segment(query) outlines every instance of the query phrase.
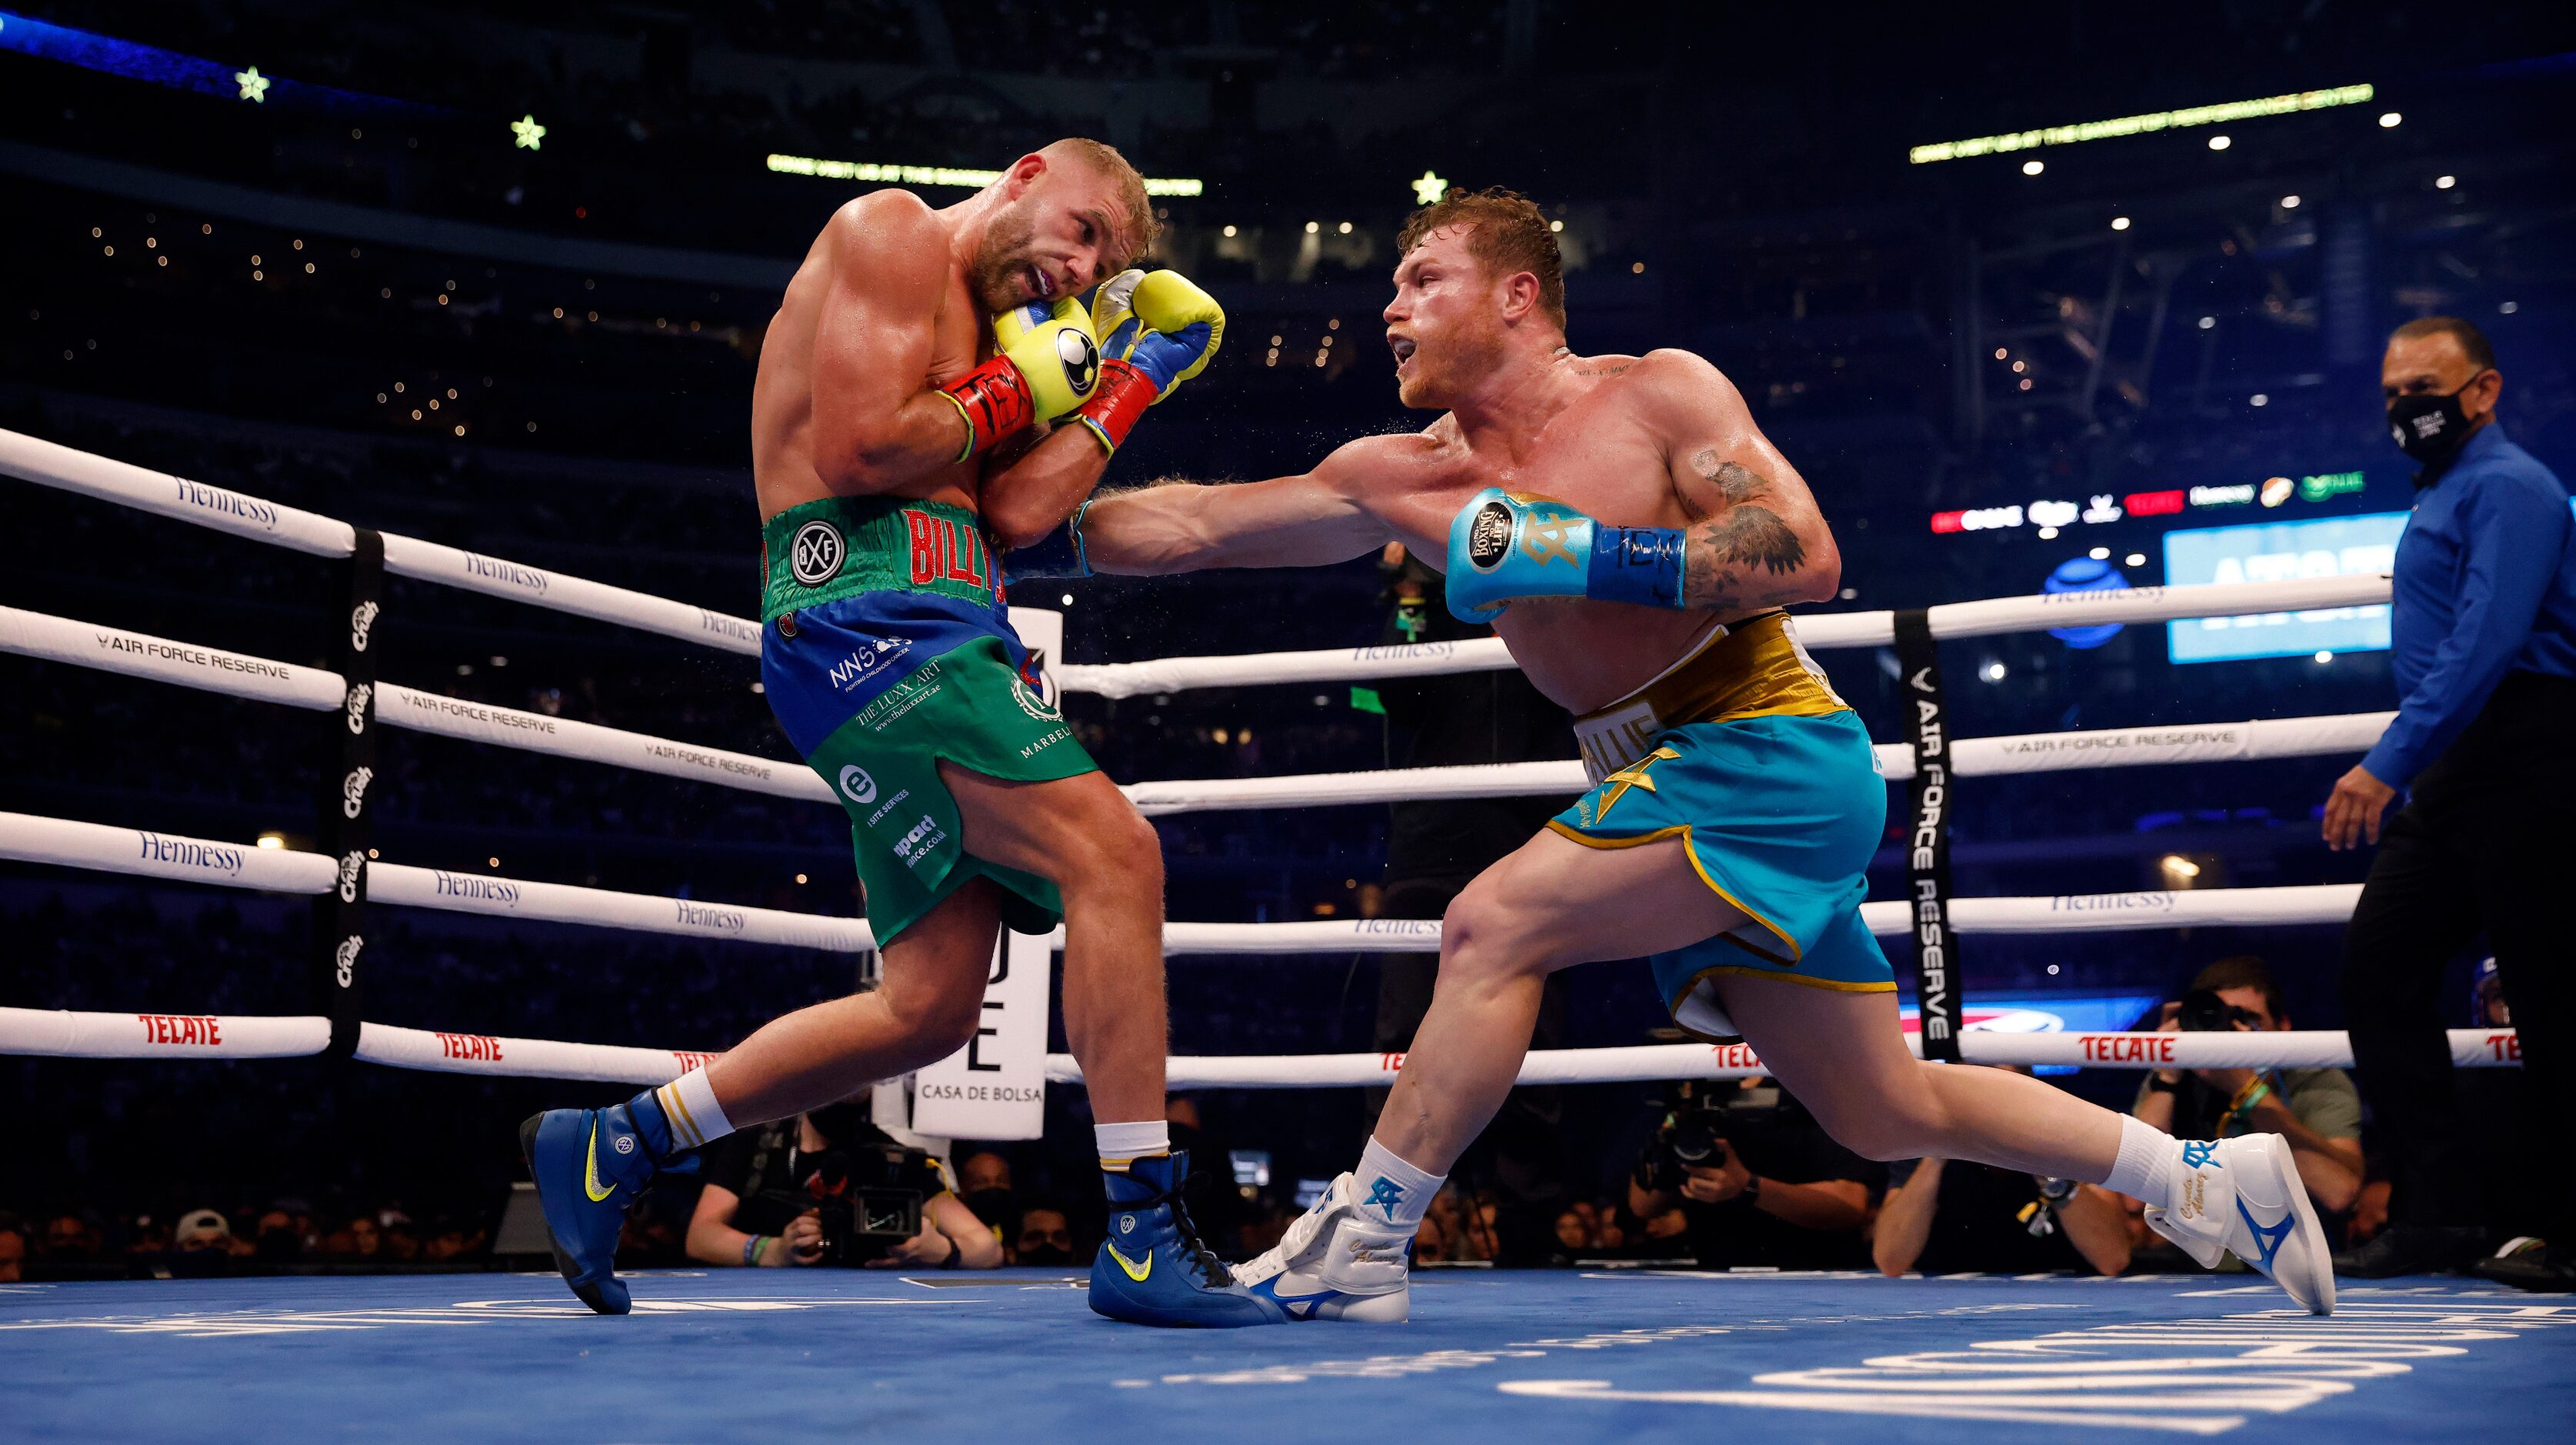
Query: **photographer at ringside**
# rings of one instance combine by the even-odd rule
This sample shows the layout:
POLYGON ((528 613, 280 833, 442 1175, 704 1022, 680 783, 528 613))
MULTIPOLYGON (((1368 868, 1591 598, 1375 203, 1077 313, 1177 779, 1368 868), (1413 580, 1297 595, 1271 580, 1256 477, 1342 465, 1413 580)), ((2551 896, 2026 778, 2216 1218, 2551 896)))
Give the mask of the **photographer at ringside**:
MULTIPOLYGON (((2131 1245, 2119 1197, 2095 1185, 1970 1162, 1928 1157, 1888 1165, 1890 1182, 1876 1222, 1872 1245, 1873 1260, 1881 1272, 1894 1277, 1916 1269, 1932 1274, 1967 1272, 2015 1274, 2085 1269, 2107 1277, 2123 1273, 2131 1259, 2131 1245)), ((2009 1072, 2029 1073, 2025 1067, 2009 1066, 2009 1072)))
MULTIPOLYGON (((2143 1122, 2185 1138, 2225 1138, 2254 1133, 2275 1133, 2285 1138, 2310 1197, 2321 1212, 2338 1215, 2355 1205, 2363 1180, 2360 1097, 2348 1074, 2333 1068, 2155 1070, 2140 1085, 2131 1112, 2143 1122)), ((2287 1031, 2292 1027, 2279 985, 2261 958, 2239 955, 2214 962, 2197 973, 2183 999, 2163 1005, 2158 1032, 2287 1031)))
POLYGON ((1883 1170, 1834 1142, 1803 1106, 1770 1078, 1679 1082, 1662 1123, 1640 1157, 1627 1193, 1630 1211, 1643 1220, 1678 1207, 1689 1224, 1685 1238, 1700 1268, 1854 1268, 1864 1261, 1859 1236, 1873 1189, 1884 1181, 1883 1170))
POLYGON ((692 1258, 715 1266, 827 1266, 882 1268, 992 1268, 1002 1263, 1002 1247, 992 1231, 953 1193, 939 1160, 890 1138, 868 1119, 864 1097, 729 1135, 710 1149, 703 1168, 705 1184, 687 1230, 686 1249, 692 1258))
MULTIPOLYGON (((2506 436, 2497 416, 2504 383, 2490 342, 2470 321, 2429 316, 2396 329, 2381 366, 2386 415, 2394 441, 2417 464, 2416 496, 2391 568, 2390 668, 2399 692, 2397 715, 2367 755, 2338 780, 2323 809, 2322 835, 2333 849, 2379 844, 2345 936, 2344 999, 2353 1054, 2393 1176, 2388 1229, 2335 1263, 2338 1272, 2369 1278, 2460 1268, 2488 1245, 2465 1189, 2456 1082, 2439 995, 2447 965, 2483 930, 2513 998, 2525 1082, 2542 1114, 2563 1119, 2576 1104, 2576 988, 2566 962, 2557 890, 2576 867, 2576 750, 2576 528, 2565 483, 2506 436)), ((2541 1146, 2527 1160, 2553 1201, 2555 1248, 2510 1282, 2533 1290, 2576 1291, 2576 1166, 2565 1149, 2541 1146)))

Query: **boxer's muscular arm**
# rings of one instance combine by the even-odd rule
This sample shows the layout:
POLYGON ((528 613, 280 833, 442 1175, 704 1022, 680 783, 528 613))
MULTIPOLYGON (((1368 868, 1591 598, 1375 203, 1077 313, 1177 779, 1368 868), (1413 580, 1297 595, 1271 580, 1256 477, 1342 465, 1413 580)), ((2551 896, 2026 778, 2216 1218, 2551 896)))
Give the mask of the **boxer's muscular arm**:
POLYGON ((1095 572, 1120 575, 1160 575, 1213 568, 1329 565, 1376 551, 1396 533, 1367 503, 1372 478, 1383 480, 1407 446, 1419 447, 1419 437, 1380 436, 1360 439, 1340 447, 1308 473, 1246 484, 1208 485, 1174 481, 1098 499, 1084 514, 1081 529, 1086 556, 1095 572))
POLYGON ((1728 379, 1703 359, 1682 351, 1656 351, 1641 359, 1635 371, 1643 419, 1665 445, 1675 492, 1689 518, 1683 601, 1687 607, 1734 613, 1833 598, 1840 581, 1839 551, 1805 482, 1756 426, 1740 393, 1728 379))
POLYGON ((1006 551, 1033 544, 1060 525, 1098 484, 1110 457, 1087 426, 1064 424, 1006 463, 987 470, 980 487, 980 516, 1006 551))
POLYGON ((965 439, 965 424, 956 407, 927 384, 936 320, 948 287, 949 239, 917 197, 885 190, 845 206, 831 221, 826 289, 820 300, 810 363, 814 464, 821 478, 836 493, 861 494, 894 490, 956 463, 965 439))

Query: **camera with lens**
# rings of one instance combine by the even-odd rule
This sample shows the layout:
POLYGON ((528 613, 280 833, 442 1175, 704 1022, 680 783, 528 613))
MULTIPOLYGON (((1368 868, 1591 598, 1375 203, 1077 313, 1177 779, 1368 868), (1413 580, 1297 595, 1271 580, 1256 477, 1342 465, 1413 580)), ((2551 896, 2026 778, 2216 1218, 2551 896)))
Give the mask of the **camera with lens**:
POLYGON ((1664 1118, 1638 1160, 1634 1177, 1640 1188, 1657 1193, 1680 1189, 1692 1168, 1723 1167, 1727 1153, 1742 1141, 1768 1133, 1782 1123, 1784 1114, 1797 1108, 1775 1084, 1745 1090, 1732 1082, 1689 1081, 1676 1084, 1672 1100, 1655 1102, 1666 1110, 1664 1118))
POLYGON ((2176 1020, 2180 1031, 2213 1032, 2259 1030, 2263 1021, 2260 1014, 2227 1001, 2214 989, 2195 989, 2185 993, 2178 1006, 2176 1020))
POLYGON ((819 1264, 854 1268, 883 1257, 921 1232, 925 1171, 936 1171, 936 1164, 924 1153, 891 1142, 881 1145, 839 1146, 817 1155, 801 1189, 761 1189, 753 1196, 785 1215, 815 1214, 822 1230, 819 1264))

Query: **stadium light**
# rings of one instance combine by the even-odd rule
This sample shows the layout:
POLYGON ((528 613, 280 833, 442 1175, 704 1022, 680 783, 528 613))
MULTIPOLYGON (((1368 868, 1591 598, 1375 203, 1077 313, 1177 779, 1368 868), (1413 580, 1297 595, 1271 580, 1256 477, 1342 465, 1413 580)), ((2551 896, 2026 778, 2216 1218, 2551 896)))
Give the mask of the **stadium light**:
POLYGON ((2045 163, 2036 159, 2023 162, 2021 169, 2023 175, 2034 177, 2043 173, 2045 169, 2045 163))
POLYGON ((1438 176, 1435 171, 1427 168, 1422 176, 1408 183, 1413 190, 1417 205, 1428 206, 1438 204, 1444 197, 1451 182, 1438 176))
MULTIPOLYGON (((2105 120, 1915 146, 1908 151, 1911 164, 1922 164, 2057 145, 2074 144, 2363 103, 2373 98, 2373 86, 2360 84, 2173 110, 2158 111, 2105 120)), ((2394 123, 2383 116, 2382 125, 2394 123)))
POLYGON ((2402 113, 2393 111, 2382 113, 2378 118, 2378 125, 2384 129, 2392 129, 2402 124, 2403 118, 2402 113))
POLYGON ((2208 148, 2213 151, 2224 151, 2232 145, 2232 140, 2228 135, 2218 134, 2210 137, 2208 143, 2208 148))
POLYGON ((2126 216, 2118 216, 2113 218, 2110 224, 2113 231, 2125 231, 2131 227, 2131 219, 2126 216))
MULTIPOLYGON (((771 153, 765 158, 765 166, 770 172, 895 185, 927 185, 979 189, 999 179, 1003 173, 996 170, 855 162, 771 153)), ((1149 196, 1197 197, 1204 194, 1205 182, 1199 178, 1146 178, 1145 187, 1149 196)))

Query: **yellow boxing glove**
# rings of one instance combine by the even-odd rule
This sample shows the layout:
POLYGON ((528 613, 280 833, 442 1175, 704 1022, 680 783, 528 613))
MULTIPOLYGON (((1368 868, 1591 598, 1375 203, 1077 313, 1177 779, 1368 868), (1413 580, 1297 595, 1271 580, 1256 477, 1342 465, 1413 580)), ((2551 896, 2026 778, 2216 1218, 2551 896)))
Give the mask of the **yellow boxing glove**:
POLYGON ((1079 409, 1083 420, 1112 453, 1147 408, 1205 368, 1220 346, 1226 321, 1222 307, 1208 293, 1179 273, 1166 269, 1149 273, 1132 269, 1098 287, 1091 304, 1092 333, 1100 340, 1102 378, 1095 395, 1079 409))
POLYGON ((1042 420, 1055 420, 1077 411, 1096 396, 1101 382, 1101 357, 1090 326, 1088 310, 1079 298, 1068 296, 1052 304, 1030 303, 993 317, 996 355, 938 391, 958 409, 968 428, 961 461, 1042 420))

